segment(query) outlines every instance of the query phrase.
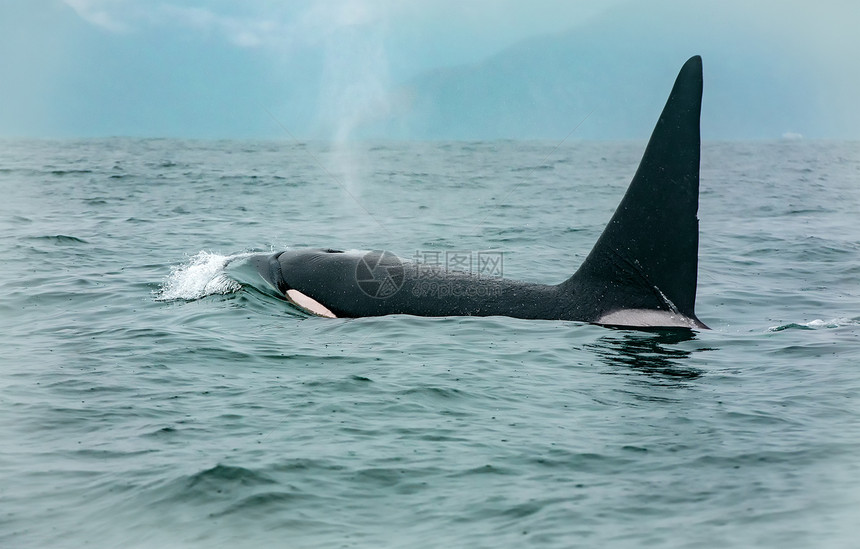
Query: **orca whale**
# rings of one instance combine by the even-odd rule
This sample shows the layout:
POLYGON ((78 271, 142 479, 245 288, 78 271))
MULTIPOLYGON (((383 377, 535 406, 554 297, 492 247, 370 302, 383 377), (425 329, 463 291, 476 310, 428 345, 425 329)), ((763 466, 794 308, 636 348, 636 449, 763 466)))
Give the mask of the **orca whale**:
POLYGON ((423 316, 505 316, 528 319, 574 320, 610 326, 708 328, 695 315, 698 251, 698 203, 700 151, 700 116, 703 81, 701 57, 693 56, 682 67, 626 193, 586 260, 570 278, 554 286, 478 275, 400 259, 388 251, 350 252, 328 249, 289 250, 271 255, 255 255, 248 259, 263 279, 287 300, 307 312, 326 317, 361 317, 400 314, 423 316))

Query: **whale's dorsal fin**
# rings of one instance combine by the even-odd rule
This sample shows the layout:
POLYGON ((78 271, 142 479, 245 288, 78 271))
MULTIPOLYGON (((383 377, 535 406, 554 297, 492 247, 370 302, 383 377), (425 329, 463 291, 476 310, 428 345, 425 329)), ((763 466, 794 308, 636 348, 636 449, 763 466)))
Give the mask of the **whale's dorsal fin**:
POLYGON ((683 315, 697 322, 694 312, 697 280, 698 224, 697 220, 700 153, 700 116, 703 80, 701 58, 696 56, 689 59, 682 68, 651 137, 636 173, 623 199, 592 250, 576 273, 560 287, 577 294, 578 300, 585 300, 596 315, 593 322, 615 311, 634 309, 656 310, 683 315))

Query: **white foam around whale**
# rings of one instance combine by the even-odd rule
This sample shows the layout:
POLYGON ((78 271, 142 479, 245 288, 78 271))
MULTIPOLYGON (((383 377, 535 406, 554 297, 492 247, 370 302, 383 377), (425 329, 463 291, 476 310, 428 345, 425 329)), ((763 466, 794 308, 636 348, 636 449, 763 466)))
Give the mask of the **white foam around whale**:
POLYGON ((228 294, 239 290, 241 286, 238 282, 228 277, 224 271, 224 267, 232 260, 243 257, 249 254, 237 254, 227 256, 205 251, 200 251, 184 263, 173 267, 155 295, 155 299, 159 301, 186 300, 195 300, 206 296, 218 294, 228 294))

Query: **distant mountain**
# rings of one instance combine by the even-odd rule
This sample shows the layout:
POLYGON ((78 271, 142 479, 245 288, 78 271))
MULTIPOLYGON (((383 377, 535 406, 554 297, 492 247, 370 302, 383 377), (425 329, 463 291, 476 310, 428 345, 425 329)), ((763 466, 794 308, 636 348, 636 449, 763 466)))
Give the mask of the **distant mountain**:
POLYGON ((764 35, 751 25, 697 8, 698 2, 680 9, 676 4, 636 3, 612 11, 584 26, 559 34, 527 40, 477 64, 430 71, 406 83, 396 91, 391 117, 363 128, 364 135, 429 139, 562 138, 590 113, 587 121, 574 133, 572 139, 647 139, 682 63, 693 54, 704 55, 705 93, 703 112, 703 134, 706 139, 744 139, 777 138, 784 134, 828 135, 828 120, 819 113, 819 84, 812 60, 786 46, 777 32, 764 35))

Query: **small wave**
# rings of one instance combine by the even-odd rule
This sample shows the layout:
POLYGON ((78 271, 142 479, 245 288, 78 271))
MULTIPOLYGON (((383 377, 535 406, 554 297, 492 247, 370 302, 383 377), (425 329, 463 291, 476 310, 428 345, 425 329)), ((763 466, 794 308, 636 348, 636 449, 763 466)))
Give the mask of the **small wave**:
POLYGON ((310 495, 297 491, 293 492, 279 491, 269 491, 245 497, 230 505, 222 511, 211 513, 210 518, 218 518, 238 513, 248 514, 259 513, 271 513, 282 507, 298 507, 302 505, 303 500, 316 498, 316 495, 310 495))
POLYGON ((85 240, 74 236, 68 235, 59 234, 55 235, 47 235, 41 236, 31 237, 31 240, 40 241, 47 241, 56 243, 61 244, 85 244, 88 242, 85 240))
POLYGON ((187 478, 186 483, 186 488, 204 487, 204 491, 210 488, 220 490, 231 485, 234 486, 250 486, 274 484, 275 481, 263 474, 250 469, 238 466, 233 466, 218 464, 216 466, 200 471, 187 478))
POLYGON ((185 263, 172 267, 171 271, 162 284, 155 297, 156 301, 194 300, 217 294, 228 294, 241 289, 241 284, 225 275, 224 268, 229 262, 246 255, 242 254, 228 256, 202 251, 192 257, 185 263))
POLYGON ((511 169, 512 172, 527 172, 529 173, 537 171, 554 170, 555 166, 548 164, 539 164, 541 165, 526 166, 516 167, 511 169))
POLYGON ((806 323, 790 323, 771 327, 767 330, 770 332, 777 332, 792 329, 809 330, 838 328, 843 326, 856 325, 860 324, 859 320, 846 318, 838 318, 829 320, 816 319, 806 323))
POLYGON ((52 175, 61 176, 79 174, 90 174, 94 172, 89 169, 69 169, 65 170, 59 169, 55 169, 48 172, 52 175))

